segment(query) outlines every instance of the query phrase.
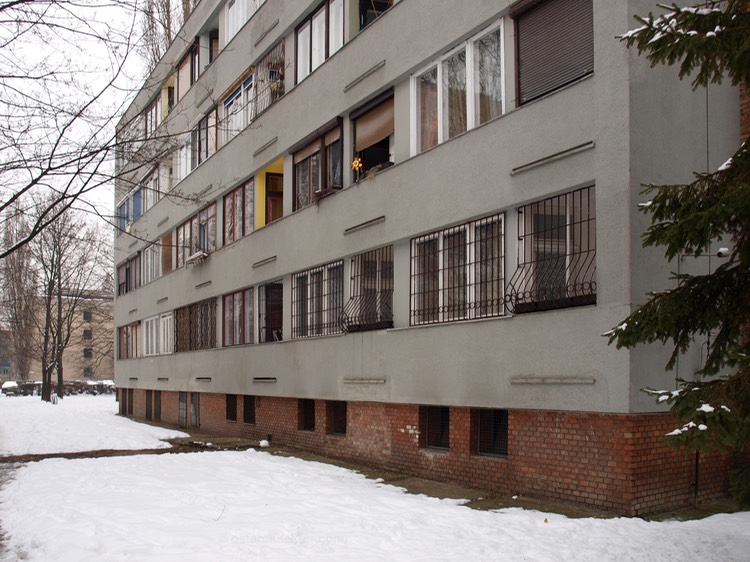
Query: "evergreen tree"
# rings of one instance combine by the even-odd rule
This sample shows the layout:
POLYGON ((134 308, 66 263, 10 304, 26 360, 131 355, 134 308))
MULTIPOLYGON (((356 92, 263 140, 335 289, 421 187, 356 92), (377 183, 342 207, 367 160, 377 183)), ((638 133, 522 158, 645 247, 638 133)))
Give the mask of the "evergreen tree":
MULTIPOLYGON (((649 294, 649 300, 608 334, 610 343, 629 348, 641 343, 661 342, 674 348, 666 369, 672 368, 679 354, 686 351, 698 336, 711 343, 698 381, 681 381, 676 391, 648 390, 658 396, 657 400, 668 404, 684 425, 665 437, 673 445, 691 450, 732 453, 750 450, 750 142, 743 143, 731 159, 713 173, 695 173, 692 183, 681 185, 646 185, 643 192, 650 200, 640 206, 642 212, 651 215, 651 225, 643 236, 643 246, 664 246, 666 258, 671 261, 683 255, 698 256, 710 254, 712 242, 727 245, 721 252, 728 258, 712 273, 704 275, 675 274, 676 288, 649 294)), ((692 79, 693 89, 728 80, 734 85, 750 86, 750 0, 709 1, 694 7, 671 6, 662 16, 636 17, 643 25, 619 38, 646 56, 652 64, 679 65, 679 77, 692 79)), ((731 486, 736 502, 742 506, 750 506, 750 469, 750 465, 732 472, 731 486)))

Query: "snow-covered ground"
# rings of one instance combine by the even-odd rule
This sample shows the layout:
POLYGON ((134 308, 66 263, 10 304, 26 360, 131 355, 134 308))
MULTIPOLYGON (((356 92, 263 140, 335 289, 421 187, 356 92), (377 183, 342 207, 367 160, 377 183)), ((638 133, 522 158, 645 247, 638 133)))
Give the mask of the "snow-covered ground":
MULTIPOLYGON (((52 459, 20 466, 0 490, 0 526, 6 534, 4 561, 136 561, 357 560, 398 560, 665 561, 747 561, 750 550, 750 513, 722 515, 691 522, 646 522, 639 519, 569 519, 559 515, 516 509, 480 513, 456 502, 406 494, 403 490, 338 467, 253 451, 241 452, 213 452, 68 460, 52 459)), ((117 417, 97 417, 102 434, 116 428, 117 417)), ((22 430, 32 440, 33 430, 22 430)), ((0 409, 13 399, 1 400, 0 409)), ((70 448, 60 443, 59 450, 70 448)))
POLYGON ((111 449, 129 450, 171 447, 163 439, 186 437, 185 433, 137 423, 117 415, 117 404, 113 395, 77 395, 65 397, 55 405, 41 401, 39 397, 27 396, 7 397, 0 394, 0 456, 38 453, 71 452, 111 449))

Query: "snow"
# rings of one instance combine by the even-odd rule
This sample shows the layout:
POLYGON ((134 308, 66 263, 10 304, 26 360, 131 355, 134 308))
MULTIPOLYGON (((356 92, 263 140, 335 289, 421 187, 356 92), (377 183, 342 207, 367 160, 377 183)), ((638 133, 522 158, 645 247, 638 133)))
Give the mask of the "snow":
MULTIPOLYGON (((343 468, 252 450, 246 452, 209 452, 80 459, 48 459, 18 467, 0 491, 0 525, 6 537, 0 561, 116 562, 128 560, 169 562, 271 560, 416 560, 651 561, 745 561, 750 547, 750 513, 723 514, 688 522, 648 522, 637 518, 571 519, 556 514, 515 508, 481 512, 459 504, 464 500, 442 500, 414 494, 343 468)), ((11 398, 0 401, 0 410, 23 438, 34 439, 37 425, 49 413, 29 402, 11 398), (24 425, 14 423, 22 416, 28 420, 24 425), (15 400, 18 407, 7 408, 15 400)), ((86 406, 91 406, 99 431, 104 434, 139 433, 141 424, 131 422, 124 431, 115 415, 103 415, 99 396, 61 400, 87 418, 86 406)), ((68 450, 79 440, 68 430, 58 443, 58 450, 68 450)))
POLYGON ((171 447, 163 439, 187 437, 186 433, 133 422, 126 418, 116 416, 117 404, 113 395, 92 396, 88 395, 75 395, 60 399, 56 405, 44 402, 35 396, 0 397, 0 455, 38 454, 60 452, 73 452, 110 449, 146 449, 171 447))
POLYGON ((705 403, 700 406, 697 410, 698 411, 706 413, 713 413, 716 409, 709 404, 705 403))
POLYGON ((18 384, 16 382, 12 381, 5 381, 0 388, 5 389, 16 389, 18 388, 18 384))

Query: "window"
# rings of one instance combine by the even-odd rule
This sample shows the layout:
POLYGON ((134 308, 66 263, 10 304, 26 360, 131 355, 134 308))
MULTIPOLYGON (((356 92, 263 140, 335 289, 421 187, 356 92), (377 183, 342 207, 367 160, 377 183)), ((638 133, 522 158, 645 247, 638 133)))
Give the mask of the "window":
POLYGON ((216 128, 217 111, 214 107, 199 121, 198 125, 191 133, 191 147, 192 151, 191 164, 191 170, 195 168, 206 160, 215 153, 217 147, 216 128))
POLYGON ((261 343, 277 341, 282 341, 283 337, 283 285, 282 281, 275 281, 259 286, 258 294, 259 342, 261 343))
POLYGON ((160 354, 160 347, 159 342, 161 334, 160 318, 159 315, 143 320, 143 334, 144 344, 143 346, 144 356, 150 356, 160 354))
POLYGON ((93 352, 92 348, 83 348, 83 358, 86 359, 92 359, 93 357, 93 352))
POLYGON ((145 126, 145 137, 149 138, 154 135, 161 121, 161 97, 160 95, 150 103, 144 112, 145 126))
POLYGON ((256 71, 254 76, 255 84, 255 94, 254 111, 256 115, 259 115, 284 95, 285 91, 284 75, 285 65, 285 55, 284 42, 282 41, 274 47, 255 65, 256 71))
POLYGON ((243 100, 242 95, 242 91, 239 87, 223 101, 224 112, 224 120, 223 124, 224 134, 224 144, 235 138, 244 127, 242 111, 243 100))
POLYGON ((144 211, 143 204, 143 189, 139 189, 134 191, 132 195, 132 218, 133 222, 137 221, 142 215, 144 211))
POLYGON ((314 202, 320 195, 342 187, 342 159, 341 128, 337 119, 332 129, 305 146, 298 149, 293 146, 294 159, 294 211, 303 208, 314 202))
POLYGON ((251 233, 254 227, 254 214, 253 210, 254 200, 254 181, 251 179, 232 191, 224 197, 224 221, 224 245, 231 243, 251 233))
POLYGON ((298 399, 298 429, 304 431, 315 431, 315 401, 311 399, 298 399))
POLYGON ((193 257, 197 257, 202 253, 208 254, 216 250, 216 204, 214 203, 199 212, 177 228, 177 268, 182 267, 193 257))
POLYGON ((172 271, 173 267, 173 254, 172 233, 170 230, 161 237, 161 275, 164 275, 172 271))
POLYGON ((297 82, 300 82, 338 50, 343 46, 343 26, 344 0, 327 0, 308 18, 297 28, 296 37, 297 82))
POLYGON ((174 350, 174 340, 173 313, 171 312, 160 315, 160 332, 159 341, 161 354, 171 354, 174 350))
POLYGON ((386 167, 393 163, 392 156, 393 152, 392 147, 394 128, 394 101, 391 93, 383 102, 378 100, 374 101, 375 107, 369 104, 351 114, 350 118, 354 123, 355 150, 356 156, 360 158, 363 167, 361 171, 355 171, 355 180, 359 178, 361 173, 366 173, 386 167))
POLYGON ((243 398, 243 423, 250 424, 256 424, 256 400, 255 396, 245 395, 243 398))
POLYGON ((374 21, 393 5, 393 0, 359 0, 359 16, 360 30, 361 30, 374 21))
POLYGON ((292 338, 300 338, 341 333, 339 320, 343 306, 343 261, 338 261, 333 263, 311 269, 294 275, 292 289, 292 338))
POLYGON ((137 254, 118 267, 118 288, 117 295, 120 296, 137 289, 140 285, 141 279, 141 254, 137 254))
POLYGON ((117 221, 118 219, 118 230, 117 235, 119 236, 121 233, 126 232, 129 221, 129 199, 128 197, 118 205, 117 221))
POLYGON ((485 31, 442 57, 427 68, 415 75, 412 80, 412 106, 417 120, 413 138, 417 141, 412 153, 421 152, 502 114, 503 110, 503 76, 502 27, 499 21, 490 31, 485 31))
POLYGON ((176 184, 189 175, 193 168, 192 135, 189 133, 181 138, 177 138, 178 145, 173 155, 173 166, 174 176, 173 180, 176 184))
POLYGON ((192 84, 197 80, 198 76, 197 70, 198 48, 197 44, 193 44, 178 65, 177 74, 177 89, 178 101, 182 99, 189 89, 192 84))
POLYGON ((271 173, 266 173, 266 225, 282 217, 283 215, 283 174, 271 173))
POLYGON ((507 457, 508 453, 508 410, 494 409, 471 409, 471 421, 473 450, 474 454, 507 457))
POLYGON ((92 320, 92 312, 89 310, 84 310, 82 314, 84 323, 85 322, 91 322, 92 320))
POLYGON ((145 178, 143 182, 143 212, 151 208, 161 197, 161 193, 159 189, 159 172, 157 168, 145 178))
POLYGON ((516 21, 517 85, 519 106, 527 103, 592 73, 594 68, 593 16, 592 0, 549 0, 524 7, 511 15, 516 21))
POLYGON ((411 325, 498 316, 504 314, 504 267, 503 214, 498 214, 412 239, 411 247, 411 325))
POLYGON ((393 327, 392 299, 393 295, 393 246, 388 246, 360 254, 351 258, 350 267, 350 299, 345 308, 342 316, 343 328, 348 332, 389 328, 393 327))
POLYGON ((226 394, 225 399, 226 420, 231 421, 237 421, 237 394, 226 394))
POLYGON ((142 255, 143 285, 147 284, 157 279, 161 276, 161 269, 162 261, 161 250, 162 250, 161 246, 158 242, 152 244, 144 249, 142 255))
POLYGON ((84 367, 82 371, 83 376, 86 378, 90 378, 94 377, 94 371, 92 367, 84 367))
POLYGON ((83 332, 83 340, 92 340, 93 338, 93 331, 90 329, 84 329, 83 332))
POLYGON ((508 285, 508 291, 505 299, 512 311, 518 313, 592 304, 596 304, 596 237, 595 194, 593 186, 581 189, 524 206, 518 209, 518 266, 508 285))
POLYGON ((216 299, 212 298, 177 309, 174 311, 175 333, 174 351, 178 352, 208 349, 216 347, 216 299))
POLYGON ((443 406, 422 406, 420 409, 420 417, 422 446, 430 448, 449 449, 450 445, 450 408, 443 406))
POLYGON ((226 46, 236 34, 266 0, 230 0, 227 4, 226 12, 225 41, 226 46))
POLYGON ((125 359, 134 358, 139 356, 138 347, 139 323, 134 323, 127 326, 118 328, 118 359, 125 359))
POLYGON ((253 343, 253 316, 254 318, 253 287, 223 296, 223 346, 229 346, 253 343))
POLYGON ((346 435, 347 417, 347 402, 343 401, 328 401, 326 404, 327 413, 328 433, 335 435, 346 435))

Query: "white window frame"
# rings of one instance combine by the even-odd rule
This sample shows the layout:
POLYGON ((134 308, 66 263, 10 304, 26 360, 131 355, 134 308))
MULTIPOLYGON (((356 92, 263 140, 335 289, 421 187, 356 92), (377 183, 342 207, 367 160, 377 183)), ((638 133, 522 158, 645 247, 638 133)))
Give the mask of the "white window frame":
POLYGON ((506 109, 505 66, 505 40, 504 17, 450 50, 412 74, 410 81, 411 110, 410 123, 411 134, 410 139, 410 151, 412 157, 422 152, 419 135, 421 110, 419 102, 419 94, 418 83, 421 76, 436 68, 438 89, 437 111, 438 135, 437 145, 441 144, 448 138, 444 125, 443 63, 462 50, 466 51, 466 82, 467 132, 471 130, 477 126, 477 111, 476 107, 477 87, 477 81, 475 55, 475 44, 489 34, 495 32, 499 27, 501 51, 500 57, 501 67, 501 115, 505 115, 506 109))
POLYGON ((160 318, 158 315, 143 320, 143 344, 144 356, 151 356, 158 355, 160 352, 159 338, 160 340, 160 318))
POLYGON ((161 277, 161 247, 160 242, 157 241, 144 249, 142 253, 142 285, 149 283, 161 277))
POLYGON ((223 108, 223 114, 224 144, 229 142, 241 132, 243 128, 242 123, 242 115, 243 111, 242 100, 242 88, 238 87, 222 102, 223 108))
POLYGON ((173 312, 171 312, 161 314, 159 318, 160 324, 160 354, 170 354, 174 353, 174 317, 173 312))

